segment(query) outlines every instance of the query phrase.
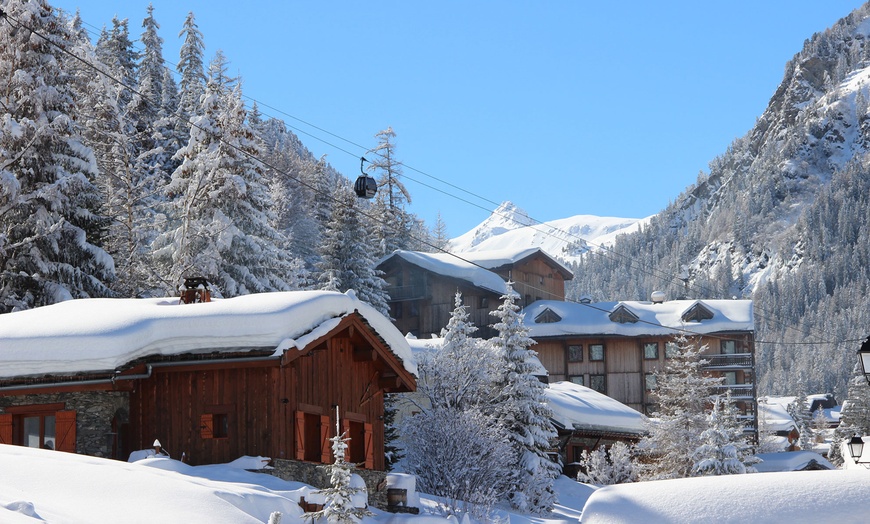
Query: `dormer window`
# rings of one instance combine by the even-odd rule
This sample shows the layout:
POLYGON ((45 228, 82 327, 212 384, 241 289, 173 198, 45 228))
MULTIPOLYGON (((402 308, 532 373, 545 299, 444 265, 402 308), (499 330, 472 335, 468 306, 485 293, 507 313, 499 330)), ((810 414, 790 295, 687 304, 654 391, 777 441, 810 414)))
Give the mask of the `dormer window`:
POLYGON ((640 318, 625 306, 621 304, 615 308, 609 315, 610 320, 617 323, 637 323, 640 318))
POLYGON ((543 324, 544 323, 554 323, 559 322, 563 319, 561 317, 549 308, 547 308, 537 316, 534 318, 535 323, 543 324))
POLYGON ((681 317, 684 322, 690 322, 692 321, 699 322, 706 320, 712 319, 714 315, 711 311, 700 302, 697 302, 686 310, 681 317))

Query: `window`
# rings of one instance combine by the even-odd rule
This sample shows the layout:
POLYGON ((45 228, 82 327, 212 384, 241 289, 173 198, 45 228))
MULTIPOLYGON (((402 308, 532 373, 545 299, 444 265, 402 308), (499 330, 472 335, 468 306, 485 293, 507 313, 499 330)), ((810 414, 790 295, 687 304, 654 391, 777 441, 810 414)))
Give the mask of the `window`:
POLYGON ((589 344, 589 361, 605 361, 605 350, 603 344, 589 344))
POLYGON ((678 345, 672 342, 668 342, 665 346, 665 358, 668 359, 676 358, 679 354, 679 350, 678 345))
POLYGON ((583 362, 583 349, 582 345, 568 345, 568 362, 583 362))
POLYGON ((725 377, 724 384, 725 385, 736 385, 737 383, 737 375, 735 371, 730 371, 723 373, 724 379, 725 377))
POLYGON ((657 360, 659 355, 658 342, 648 342, 643 344, 644 359, 651 360, 657 360))
POLYGON ((594 390, 603 394, 606 394, 606 379, 605 375, 601 374, 593 374, 588 377, 590 378, 589 387, 594 390))
POLYGON ((210 406, 206 406, 203 413, 200 418, 200 436, 204 439, 226 439, 230 437, 230 414, 232 410, 232 406, 228 405, 214 405, 210 406))
POLYGON ((584 379, 583 375, 574 375, 569 377, 569 381, 575 384, 581 385, 585 385, 584 383, 584 379))
POLYGON ((330 416, 321 414, 313 412, 295 411, 295 460, 324 463, 331 463, 331 453, 329 437, 330 427, 330 416))
POLYGON ((546 309, 542 312, 534 319, 535 323, 554 323, 559 322, 563 319, 550 308, 544 308, 546 309))
POLYGON ((657 379, 655 373, 647 373, 644 375, 645 387, 645 391, 655 391, 657 384, 657 379))
POLYGON ((732 340, 721 340, 721 354, 733 354, 737 353, 736 341, 732 340))
POLYGON ((481 309, 485 309, 489 307, 489 298, 487 297, 482 297, 480 298, 479 307, 481 309))
POLYGON ((16 406, 6 408, 6 413, 0 414, 0 443, 71 452, 76 452, 76 411, 64 410, 64 403, 38 405, 16 406))

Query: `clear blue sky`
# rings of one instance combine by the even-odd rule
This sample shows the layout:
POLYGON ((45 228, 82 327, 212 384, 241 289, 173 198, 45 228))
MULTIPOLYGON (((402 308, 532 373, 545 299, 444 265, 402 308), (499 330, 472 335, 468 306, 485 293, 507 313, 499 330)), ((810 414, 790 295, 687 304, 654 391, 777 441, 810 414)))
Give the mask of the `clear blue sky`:
MULTIPOLYGON (((522 1, 296 1, 152 0, 164 43, 164 56, 174 69, 181 41, 177 36, 188 11, 193 11, 205 41, 207 62, 219 48, 230 61, 230 72, 242 75, 245 96, 257 101, 264 113, 284 119, 315 155, 328 154, 329 162, 351 179, 359 173, 359 157, 376 143, 374 134, 391 125, 397 134, 397 156, 404 164, 414 212, 432 226, 439 211, 454 237, 480 223, 499 202, 509 199, 541 221, 583 214, 640 218, 656 213, 677 197, 714 158, 750 129, 781 81, 785 64, 813 33, 822 31, 863 3, 858 0, 611 2, 570 0, 522 1), (462 198, 466 203, 422 184, 462 198)), ((77 7, 91 32, 110 25, 113 16, 128 18, 132 37, 141 35, 148 0, 53 0, 52 5, 74 12, 77 7)))

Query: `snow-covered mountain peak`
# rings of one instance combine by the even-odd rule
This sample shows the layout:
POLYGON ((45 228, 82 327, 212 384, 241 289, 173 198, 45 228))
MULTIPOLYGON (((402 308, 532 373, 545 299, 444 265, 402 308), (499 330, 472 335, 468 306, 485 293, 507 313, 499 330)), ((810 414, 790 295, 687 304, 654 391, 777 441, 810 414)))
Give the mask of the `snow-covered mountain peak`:
POLYGON ((567 218, 539 223, 512 202, 503 202, 487 219, 470 231, 450 241, 450 250, 454 252, 469 252, 524 247, 540 247, 549 254, 567 262, 573 262, 585 252, 597 249, 612 242, 617 235, 635 231, 639 225, 649 219, 605 217, 589 215, 577 215, 567 218))

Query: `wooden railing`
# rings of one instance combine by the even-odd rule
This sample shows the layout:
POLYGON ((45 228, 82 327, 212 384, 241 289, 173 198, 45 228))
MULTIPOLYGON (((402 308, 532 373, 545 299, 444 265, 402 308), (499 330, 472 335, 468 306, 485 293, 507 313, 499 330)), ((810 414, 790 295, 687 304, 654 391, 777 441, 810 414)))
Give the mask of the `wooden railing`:
POLYGON ((401 286, 387 286, 386 291, 389 296, 391 301, 413 300, 426 298, 427 294, 426 284, 421 283, 420 284, 416 284, 401 286))
POLYGON ((752 353, 739 353, 735 354, 702 355, 702 359, 709 361, 704 366, 705 369, 738 368, 751 368, 753 365, 752 353))

